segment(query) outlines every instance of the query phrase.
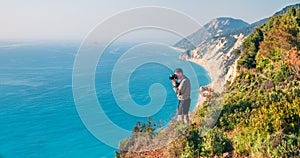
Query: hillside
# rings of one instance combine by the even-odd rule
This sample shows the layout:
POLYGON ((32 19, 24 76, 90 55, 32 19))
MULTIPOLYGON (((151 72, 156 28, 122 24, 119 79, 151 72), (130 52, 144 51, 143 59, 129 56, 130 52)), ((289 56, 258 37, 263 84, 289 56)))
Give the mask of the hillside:
POLYGON ((185 132, 172 142, 162 148, 152 148, 156 150, 146 147, 161 140, 162 136, 168 138, 174 133, 171 131, 182 131, 182 126, 171 123, 171 126, 176 126, 176 128, 167 129, 162 133, 154 133, 151 129, 148 135, 152 138, 139 141, 133 137, 120 143, 121 147, 125 145, 127 150, 134 146, 137 150, 133 152, 122 151, 121 157, 214 157, 299 157, 300 151, 300 107, 300 9, 291 8, 283 14, 278 14, 271 17, 263 24, 255 28, 254 31, 241 42, 242 47, 241 52, 237 52, 240 56, 236 62, 236 76, 232 81, 227 83, 223 92, 214 94, 208 98, 206 102, 195 110, 192 124, 185 128, 185 132), (145 148, 151 151, 144 151, 140 148, 145 148))
POLYGON ((276 15, 272 17, 262 26, 255 28, 254 32, 243 41, 243 48, 241 57, 238 61, 238 74, 232 85, 227 85, 227 90, 224 95, 223 109, 217 124, 217 128, 222 130, 228 137, 232 141, 235 153, 239 155, 261 157, 293 157, 299 155, 300 139, 299 135, 300 121, 300 112, 299 108, 300 102, 300 84, 299 80, 300 54, 300 9, 292 8, 283 15, 276 15))

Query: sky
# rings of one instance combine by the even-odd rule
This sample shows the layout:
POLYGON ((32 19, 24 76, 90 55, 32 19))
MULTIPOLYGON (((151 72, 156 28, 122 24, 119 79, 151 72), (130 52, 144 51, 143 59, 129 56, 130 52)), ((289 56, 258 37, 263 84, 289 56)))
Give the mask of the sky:
POLYGON ((152 6, 164 7, 174 9, 184 13, 194 18, 202 25, 217 17, 232 17, 237 19, 241 19, 249 23, 251 23, 270 16, 284 7, 288 5, 299 3, 299 0, 213 0, 135 0, 0 0, 0 18, 1 22, 0 29, 0 40, 13 39, 39 39, 62 40, 83 40, 89 32, 98 24, 113 15, 122 11, 137 7, 152 6))

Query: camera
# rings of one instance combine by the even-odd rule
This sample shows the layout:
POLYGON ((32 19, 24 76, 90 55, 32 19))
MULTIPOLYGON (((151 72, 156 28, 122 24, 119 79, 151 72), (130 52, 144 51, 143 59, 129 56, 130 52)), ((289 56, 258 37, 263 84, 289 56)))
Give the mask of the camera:
POLYGON ((170 74, 169 78, 170 80, 177 79, 177 75, 175 74, 170 74))
MULTIPOLYGON (((171 80, 178 79, 177 75, 175 74, 170 74, 169 79, 171 80)), ((179 84, 176 80, 176 84, 175 87, 178 87, 180 83, 179 84)))

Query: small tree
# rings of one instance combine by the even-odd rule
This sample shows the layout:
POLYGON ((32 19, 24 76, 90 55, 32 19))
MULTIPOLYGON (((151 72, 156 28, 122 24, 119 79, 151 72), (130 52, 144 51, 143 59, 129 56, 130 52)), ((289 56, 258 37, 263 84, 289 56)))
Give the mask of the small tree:
POLYGON ((234 52, 235 55, 240 55, 241 53, 242 52, 238 49, 235 49, 234 52))

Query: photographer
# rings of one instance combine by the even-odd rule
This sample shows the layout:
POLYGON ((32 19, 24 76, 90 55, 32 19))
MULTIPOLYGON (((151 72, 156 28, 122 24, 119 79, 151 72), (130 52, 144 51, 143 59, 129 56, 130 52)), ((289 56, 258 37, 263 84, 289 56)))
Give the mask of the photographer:
POLYGON ((176 68, 174 71, 174 75, 171 75, 170 78, 172 81, 173 88, 177 95, 178 101, 178 111, 177 109, 178 117, 178 121, 182 121, 185 123, 189 123, 188 110, 189 112, 190 102, 191 102, 190 95, 191 88, 190 84, 190 80, 184 75, 183 76, 183 72, 181 68, 176 68))

